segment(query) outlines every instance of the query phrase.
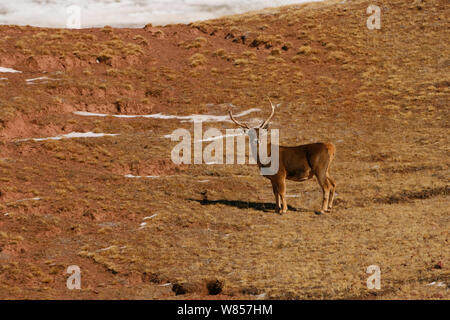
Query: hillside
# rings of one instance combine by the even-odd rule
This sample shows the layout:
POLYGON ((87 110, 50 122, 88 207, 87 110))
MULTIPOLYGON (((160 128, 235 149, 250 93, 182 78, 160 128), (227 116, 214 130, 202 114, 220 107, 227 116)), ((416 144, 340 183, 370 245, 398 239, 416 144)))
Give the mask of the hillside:
MULTIPOLYGON (((305 4, 277 8, 184 25, 130 29, 105 28, 73 30, 0 25, 0 66, 21 72, 0 72, 0 299, 42 298, 82 299, 185 299, 210 298, 233 299, 373 299, 449 299, 449 183, 450 7, 446 0, 371 1, 357 0, 305 4), (333 141, 338 151, 330 172, 337 181, 336 207, 330 214, 314 215, 322 196, 316 181, 288 184, 290 212, 282 216, 275 214, 272 188, 253 165, 175 165, 169 156, 175 143, 165 137, 178 128, 193 130, 192 122, 176 118, 196 114, 226 116, 229 102, 235 106, 235 114, 257 107, 261 110, 241 117, 242 121, 255 122, 269 115, 268 96, 279 105, 271 128, 279 128, 282 145, 295 145, 318 141, 333 141), (78 265, 82 271, 82 290, 66 289, 67 266, 78 265), (381 30, 368 30, 366 8, 373 3, 381 7, 381 30), (371 264, 381 267, 382 289, 366 289, 367 269, 371 264), (75 132, 111 133, 115 136, 35 141, 30 139, 61 136, 75 132), (123 115, 156 115, 160 116, 127 118, 123 115)), ((233 128, 231 121, 204 122, 203 127, 233 128)))

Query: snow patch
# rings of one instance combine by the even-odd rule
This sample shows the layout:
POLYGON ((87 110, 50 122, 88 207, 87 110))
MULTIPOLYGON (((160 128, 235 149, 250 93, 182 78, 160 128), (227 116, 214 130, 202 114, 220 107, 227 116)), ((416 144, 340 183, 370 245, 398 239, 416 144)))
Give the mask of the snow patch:
POLYGON ((71 133, 63 135, 59 135, 54 137, 36 138, 30 138, 15 140, 15 142, 19 142, 30 141, 30 140, 35 141, 56 140, 75 138, 95 138, 107 136, 118 136, 119 134, 98 133, 90 132, 83 133, 79 132, 71 132, 71 133))
POLYGON ((32 84, 35 82, 33 81, 44 80, 58 80, 60 79, 55 79, 44 76, 40 77, 30 79, 26 79, 27 84, 32 84))
MULTIPOLYGON (((199 140, 196 141, 198 142, 207 142, 217 140, 223 139, 223 138, 239 136, 245 135, 245 133, 243 131, 242 133, 234 134, 229 134, 218 136, 213 137, 199 140)), ((165 135, 164 137, 166 137, 165 135)), ((169 137, 170 139, 170 136, 169 137)))
MULTIPOLYGON (((115 115, 98 113, 94 113, 83 111, 75 111, 74 114, 81 116, 101 117, 105 117, 109 116, 117 118, 124 118, 128 119, 137 118, 147 118, 167 120, 172 119, 180 120, 183 122, 231 122, 228 115, 219 116, 209 115, 204 115, 194 114, 187 116, 165 115, 160 113, 156 114, 140 115, 115 115)), ((253 108, 235 115, 235 117, 241 117, 254 112, 261 110, 257 108, 253 108)))
POLYGON ((173 284, 171 283, 164 283, 166 284, 161 284, 158 286, 164 287, 165 286, 169 286, 173 284))
POLYGON ((444 282, 440 281, 436 282, 437 281, 434 281, 426 285, 429 286, 444 287, 446 287, 446 284, 444 282))
POLYGON ((56 0, 19 0, 15 1, 1 1, 0 12, 0 25, 6 25, 11 24, 58 28, 67 28, 68 19, 72 16, 67 12, 69 5, 77 5, 81 11, 81 28, 98 27, 109 25, 116 27, 142 27, 148 23, 155 25, 162 25, 174 23, 187 23, 195 21, 218 18, 222 16, 246 12, 252 10, 257 10, 270 7, 316 1, 321 0, 78 0, 74 1, 56 0))
POLYGON ((1 67, 0 68, 0 73, 21 73, 21 71, 15 70, 11 68, 1 67))
POLYGON ((152 216, 144 217, 143 219, 144 221, 150 219, 151 219, 157 216, 159 214, 153 214, 152 216))
POLYGON ((129 178, 158 178, 161 176, 136 176, 131 174, 128 174, 124 175, 124 177, 129 178))
POLYGON ((18 203, 26 201, 38 201, 42 199, 38 197, 33 197, 35 198, 28 198, 17 200, 9 203, 18 203))

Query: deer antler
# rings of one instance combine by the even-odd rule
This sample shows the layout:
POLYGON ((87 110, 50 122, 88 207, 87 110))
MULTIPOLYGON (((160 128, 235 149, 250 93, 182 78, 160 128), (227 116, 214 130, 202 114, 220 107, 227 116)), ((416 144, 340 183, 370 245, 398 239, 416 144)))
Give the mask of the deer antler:
POLYGON ((267 97, 271 105, 272 109, 271 115, 269 116, 267 120, 262 123, 259 127, 260 128, 265 129, 268 125, 275 112, 275 107, 272 103, 269 97, 267 97))
POLYGON ((235 124, 241 127, 247 129, 251 129, 247 126, 249 125, 242 124, 240 123, 233 117, 231 109, 228 110, 231 120, 235 123, 235 124))

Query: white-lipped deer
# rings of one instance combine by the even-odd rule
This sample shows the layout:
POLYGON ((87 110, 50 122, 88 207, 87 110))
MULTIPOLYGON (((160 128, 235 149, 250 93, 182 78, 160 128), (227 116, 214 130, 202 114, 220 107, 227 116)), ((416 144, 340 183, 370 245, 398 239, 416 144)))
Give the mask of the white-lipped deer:
MULTIPOLYGON (((276 203, 276 212, 282 214, 287 212, 286 193, 286 179, 296 181, 304 181, 316 177, 323 192, 323 198, 321 210, 318 213, 330 212, 332 208, 336 185, 335 181, 329 176, 329 168, 334 157, 336 148, 333 143, 323 143, 322 142, 309 144, 289 147, 290 146, 279 146, 279 163, 277 173, 269 175, 263 175, 271 181, 276 203)), ((250 144, 256 144, 257 150, 260 148, 260 137, 262 133, 266 133, 270 122, 275 112, 275 107, 269 99, 272 109, 270 116, 259 126, 251 129, 248 125, 240 123, 234 118, 230 108, 229 114, 232 121, 249 134, 249 130, 255 132, 250 137, 250 144)), ((256 155, 256 161, 260 169, 262 165, 258 156, 256 155)), ((267 150, 271 150, 270 142, 267 142, 267 150)))

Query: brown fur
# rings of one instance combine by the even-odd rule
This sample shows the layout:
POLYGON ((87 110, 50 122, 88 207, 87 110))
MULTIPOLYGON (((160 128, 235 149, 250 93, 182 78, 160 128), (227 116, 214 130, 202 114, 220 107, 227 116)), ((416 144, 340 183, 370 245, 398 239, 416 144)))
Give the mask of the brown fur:
MULTIPOLYGON (((280 157, 279 158, 279 168, 277 174, 264 176, 271 180, 276 203, 276 212, 283 213, 287 213, 287 205, 285 197, 286 189, 286 184, 285 180, 304 181, 313 178, 315 175, 323 192, 323 198, 322 207, 320 213, 331 210, 336 186, 335 180, 331 178, 328 171, 335 154, 335 146, 331 143, 314 143, 312 144, 302 145, 291 147, 279 146, 280 157)), ((259 161, 257 165, 261 166, 259 161)), ((270 145, 267 149, 270 150, 270 145)))
MULTIPOLYGON (((333 143, 315 143, 290 147, 284 146, 279 146, 279 165, 278 172, 273 175, 264 175, 271 181, 276 203, 276 213, 287 213, 287 205, 285 197, 286 191, 286 179, 296 181, 304 181, 316 176, 317 180, 323 191, 323 197, 322 206, 320 213, 327 211, 331 211, 336 187, 335 180, 329 176, 329 168, 335 155, 336 149, 333 143)), ((268 119, 255 129, 258 138, 260 136, 260 129, 266 130, 275 111, 275 107, 270 101, 272 108, 272 112, 268 119)), ((239 123, 234 118, 230 109, 229 111, 230 117, 233 122, 244 129, 250 129, 247 125, 239 123)), ((269 142, 266 150, 271 150, 271 146, 269 142)), ((262 166, 258 158, 257 163, 260 168, 262 166)), ((256 138, 258 149, 259 151, 259 140, 256 138)))

